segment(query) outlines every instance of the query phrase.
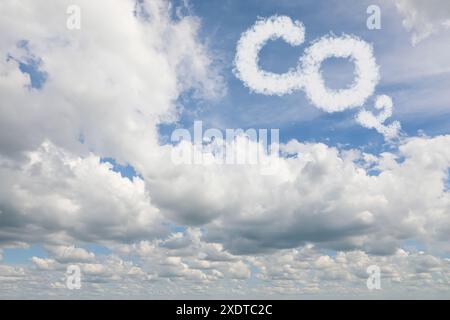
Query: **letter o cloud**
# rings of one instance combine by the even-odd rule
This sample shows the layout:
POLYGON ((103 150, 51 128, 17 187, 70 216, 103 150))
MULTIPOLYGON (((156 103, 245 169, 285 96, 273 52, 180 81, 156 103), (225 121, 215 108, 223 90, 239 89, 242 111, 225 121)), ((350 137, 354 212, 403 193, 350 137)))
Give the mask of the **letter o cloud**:
POLYGON ((366 42, 356 37, 347 35, 342 37, 332 37, 326 36, 315 42, 305 51, 305 55, 301 58, 304 81, 304 89, 309 99, 314 105, 323 110, 329 112, 335 112, 362 106, 365 102, 367 98, 373 95, 376 86, 379 81, 379 69, 374 59, 372 47, 366 42), (355 79, 352 85, 348 89, 336 90, 331 90, 326 87, 320 68, 323 61, 331 57, 342 58, 347 58, 355 64, 355 79))

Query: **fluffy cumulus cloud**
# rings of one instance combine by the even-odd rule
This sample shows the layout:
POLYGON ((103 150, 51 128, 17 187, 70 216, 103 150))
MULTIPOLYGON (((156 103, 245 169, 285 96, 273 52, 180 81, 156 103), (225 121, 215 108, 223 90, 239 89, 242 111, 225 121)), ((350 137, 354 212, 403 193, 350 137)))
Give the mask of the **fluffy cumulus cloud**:
POLYGON ((300 296, 345 297, 379 297, 380 292, 369 292, 366 287, 367 275, 367 267, 377 265, 382 273, 382 285, 385 297, 395 297, 398 292, 408 292, 408 296, 414 298, 426 291, 438 297, 448 295, 449 268, 450 260, 433 256, 422 251, 399 249, 389 256, 369 255, 362 250, 339 251, 332 255, 326 254, 311 244, 291 249, 283 249, 269 254, 249 255, 232 255, 220 243, 204 242, 201 229, 188 228, 185 232, 171 234, 165 238, 148 241, 141 241, 131 245, 119 245, 113 248, 114 253, 95 256, 95 260, 87 261, 81 257, 70 262, 60 262, 55 254, 49 251, 49 257, 45 258, 33 257, 31 266, 25 268, 0 265, 0 278, 2 282, 1 296, 20 296, 19 289, 33 297, 40 296, 57 297, 63 294, 69 297, 108 297, 113 298, 122 297, 125 291, 128 297, 142 298, 181 297, 188 295, 192 297, 205 298, 213 292, 215 296, 225 298, 247 297, 277 297, 292 298, 300 296), (67 266, 74 263, 81 268, 82 290, 68 290, 66 286, 67 277, 65 273, 67 266), (6 291, 15 288, 12 293, 6 291))
MULTIPOLYGON (((276 171, 263 175, 257 165, 193 165, 172 163, 172 151, 180 146, 160 143, 157 126, 162 123, 175 122, 181 111, 176 100, 187 90, 198 99, 219 99, 227 90, 219 67, 199 35, 201 21, 192 15, 182 16, 174 5, 164 0, 140 1, 76 1, 81 11, 81 30, 66 28, 67 8, 73 1, 36 2, 1 1, 0 81, 0 295, 4 297, 32 296, 42 292, 49 296, 130 297, 204 296, 206 291, 222 297, 237 296, 318 294, 325 292, 336 295, 370 294, 366 287, 366 267, 379 265, 391 295, 421 288, 436 294, 449 294, 449 254, 450 199, 448 179, 450 164, 450 136, 402 138, 392 151, 372 155, 361 150, 293 140, 280 146, 281 157, 273 159, 276 171), (29 247, 38 244, 46 252, 34 253, 27 265, 17 266, 6 259, 6 250, 29 247), (83 290, 68 290, 66 286, 66 267, 74 264, 81 268, 83 290), (118 164, 132 166, 137 173, 127 177, 119 172, 105 158, 113 158, 118 164), (109 249, 107 253, 98 253, 88 247, 92 243, 109 249), (427 248, 422 251, 404 247, 411 242, 427 248)), ((263 34, 239 60, 243 67, 240 76, 250 75, 261 92, 267 91, 253 62, 262 43, 272 36, 260 30, 263 34)), ((379 75, 371 61, 372 49, 352 38, 346 38, 369 64, 374 76, 361 84, 363 91, 353 103, 361 104, 379 75)), ((290 20, 271 20, 279 35, 295 46, 303 41, 303 26, 290 20), (292 35, 282 34, 283 26, 292 29, 292 35)), ((264 74, 276 83, 291 80, 264 74)), ((380 131, 384 129, 366 119, 366 123, 380 131)), ((314 62, 302 61, 314 69, 314 62)), ((343 49, 340 56, 352 54, 343 49)))
POLYGON ((428 37, 433 34, 450 28, 450 3, 445 0, 431 0, 427 1, 413 0, 394 0, 398 10, 403 16, 403 23, 404 27, 412 32, 412 38, 411 40, 413 44, 417 44, 428 37))
MULTIPOLYGON (((99 158, 92 155, 81 158, 69 154, 48 143, 44 143, 37 151, 29 153, 27 161, 15 167, 2 167, 0 171, 2 176, 1 189, 1 220, 0 242, 6 243, 42 241, 55 243, 80 239, 88 242, 131 239, 141 233, 151 237, 164 232, 161 222, 161 217, 158 209, 152 206, 150 197, 141 178, 135 176, 131 181, 112 171, 110 163, 101 163, 99 158)), ((73 255, 79 256, 84 254, 69 247, 51 249, 59 252, 58 256, 69 258, 73 255)))
POLYGON ((449 223, 447 182, 450 157, 447 146, 450 142, 448 135, 432 139, 414 138, 404 143, 397 153, 384 153, 379 156, 369 155, 356 150, 339 150, 322 144, 291 142, 282 147, 291 157, 282 161, 279 174, 267 177, 247 176, 246 180, 239 174, 239 196, 227 193, 227 213, 212 221, 208 230, 208 237, 222 242, 234 252, 251 252, 290 247, 312 242, 329 249, 339 249, 355 248, 378 254, 394 253, 404 240, 415 238, 441 240, 444 246, 448 240, 446 227, 449 223))

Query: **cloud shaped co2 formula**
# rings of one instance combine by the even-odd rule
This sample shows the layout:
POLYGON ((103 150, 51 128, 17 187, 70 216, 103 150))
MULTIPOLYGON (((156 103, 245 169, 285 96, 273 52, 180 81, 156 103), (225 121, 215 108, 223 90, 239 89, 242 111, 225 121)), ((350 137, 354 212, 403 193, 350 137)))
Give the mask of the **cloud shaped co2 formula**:
MULTIPOLYGON (((338 112, 353 108, 362 107, 368 98, 374 94, 375 88, 380 79, 378 66, 374 58, 372 45, 355 36, 347 35, 339 37, 327 35, 316 40, 306 49, 296 68, 282 74, 271 73, 261 69, 258 64, 259 60, 259 53, 265 44, 270 40, 282 39, 292 46, 299 46, 305 41, 305 29, 301 21, 294 21, 286 16, 273 16, 266 19, 260 19, 249 29, 242 34, 237 46, 235 61, 235 74, 252 91, 260 94, 271 95, 285 95, 297 90, 303 90, 311 103, 325 112, 338 112), (326 87, 321 70, 322 61, 332 57, 350 59, 355 65, 355 79, 349 88, 338 90, 332 90, 326 87)), ((362 108, 355 119, 364 127, 377 130, 389 140, 399 136, 400 125, 397 121, 387 125, 383 124, 392 114, 393 103, 390 97, 383 95, 376 97, 375 109, 379 110, 378 116, 362 108)))

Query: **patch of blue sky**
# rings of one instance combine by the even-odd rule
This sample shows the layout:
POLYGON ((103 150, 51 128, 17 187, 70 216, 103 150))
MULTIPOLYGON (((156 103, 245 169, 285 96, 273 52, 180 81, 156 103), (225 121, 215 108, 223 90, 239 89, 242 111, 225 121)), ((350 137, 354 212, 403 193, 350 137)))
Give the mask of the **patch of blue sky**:
POLYGON ((139 175, 134 168, 134 167, 128 164, 124 165, 117 163, 115 159, 107 157, 108 158, 101 158, 100 161, 102 163, 108 163, 112 165, 112 170, 115 172, 120 173, 122 177, 127 178, 131 181, 134 177, 138 177, 139 175))
POLYGON ((402 248, 407 251, 410 252, 416 252, 425 251, 426 249, 426 247, 420 242, 414 239, 408 239, 403 242, 402 248))
POLYGON ((80 133, 78 139, 78 141, 82 144, 86 143, 85 142, 85 137, 83 133, 80 133))
POLYGON ((450 122, 450 109, 449 112, 441 114, 440 116, 424 114, 426 115, 417 116, 413 118, 407 118, 404 120, 402 120, 402 130, 406 132, 411 136, 426 135, 431 137, 443 134, 449 134, 450 122))
POLYGON ((32 245, 26 248, 7 248, 3 249, 3 258, 2 262, 6 264, 25 265, 31 263, 30 259, 35 256, 42 258, 46 258, 48 255, 46 251, 42 246, 38 245, 32 245))
POLYGON ((41 89, 46 81, 48 76, 46 72, 40 70, 41 60, 37 58, 29 58, 24 62, 19 62, 19 69, 24 73, 28 74, 30 78, 30 87, 33 88, 37 89, 41 89))
POLYGON ((89 251, 94 253, 96 256, 101 255, 108 255, 112 253, 112 252, 113 251, 105 246, 91 243, 93 244, 87 244, 83 246, 83 248, 89 251))
MULTIPOLYGON (((2 253, 3 257, 2 262, 6 264, 19 265, 27 265, 31 263, 31 258, 35 256, 41 258, 49 258, 48 252, 39 244, 35 244, 25 248, 4 248, 2 253)), ((100 245, 96 244, 87 244, 85 245, 77 245, 77 247, 81 247, 93 253, 97 256, 102 255, 108 255, 112 253, 110 249, 105 246, 100 245)))
POLYGON ((30 79, 30 84, 28 88, 41 89, 47 80, 48 75, 45 71, 41 70, 42 61, 41 58, 34 56, 30 51, 28 41, 22 40, 17 43, 17 47, 25 50, 27 54, 24 58, 19 58, 8 55, 7 60, 13 59, 19 64, 19 68, 21 72, 27 74, 30 79))
POLYGON ((186 226, 172 225, 170 230, 175 233, 185 233, 187 229, 187 227, 186 226))

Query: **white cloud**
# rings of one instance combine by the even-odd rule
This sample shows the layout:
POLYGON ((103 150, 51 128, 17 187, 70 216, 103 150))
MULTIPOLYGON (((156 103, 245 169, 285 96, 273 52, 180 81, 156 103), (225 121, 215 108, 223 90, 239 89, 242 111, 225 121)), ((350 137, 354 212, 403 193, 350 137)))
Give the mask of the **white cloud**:
POLYGON ((65 272, 67 264, 58 265, 53 258, 33 258, 33 262, 41 268, 14 268, 7 265, 0 265, 0 296, 6 296, 12 282, 23 291, 36 292, 41 298, 54 296, 75 298, 79 293, 85 297, 106 297, 111 298, 138 297, 155 298, 168 297, 175 298, 188 295, 192 297, 268 297, 272 296, 289 298, 306 296, 320 298, 344 297, 375 298, 380 294, 366 289, 367 267, 371 265, 380 266, 383 297, 419 297, 424 292, 429 292, 437 297, 444 297, 449 295, 450 265, 448 260, 418 251, 398 250, 389 256, 369 255, 362 251, 337 252, 332 256, 311 245, 302 246, 292 249, 257 255, 234 256, 227 252, 233 259, 229 261, 208 260, 203 253, 218 244, 204 242, 202 234, 198 229, 189 229, 185 232, 175 236, 179 238, 185 238, 189 245, 183 248, 164 248, 161 239, 116 247, 114 253, 104 256, 96 256, 95 260, 89 263, 80 263, 83 291, 68 290, 65 285, 65 272), (141 251, 146 246, 154 249, 141 251), (39 292, 33 290, 40 288, 39 292))
POLYGON ((78 248, 72 245, 73 246, 48 246, 47 248, 50 253, 52 253, 55 258, 58 262, 86 262, 91 261, 95 259, 95 254, 86 250, 82 248, 78 248))
POLYGON ((53 259, 41 258, 34 256, 31 259, 32 262, 38 269, 43 270, 51 270, 55 268, 57 264, 57 262, 53 259))
POLYGON ((384 123, 387 119, 391 117, 393 112, 393 104, 392 99, 388 96, 383 95, 376 97, 375 108, 376 109, 380 110, 378 115, 375 116, 374 114, 364 109, 358 113, 356 117, 356 121, 364 127, 371 129, 375 129, 385 137, 385 140, 391 140, 399 137, 400 131, 400 123, 396 121, 389 125, 385 125, 384 123))
POLYGON ((369 265, 376 265, 380 267, 382 287, 386 299, 397 292, 405 290, 403 296, 415 297, 420 292, 428 291, 433 286, 436 296, 448 294, 448 261, 418 252, 409 252, 400 249, 392 255, 387 257, 377 256, 371 256, 361 251, 339 252, 334 257, 322 254, 313 247, 304 247, 288 251, 279 252, 271 256, 255 257, 254 264, 262 271, 258 275, 258 279, 271 281, 273 291, 277 292, 282 288, 281 294, 318 294, 318 292, 327 292, 330 297, 343 296, 377 297, 377 292, 369 292, 365 286, 368 275, 366 270, 369 265), (344 282, 347 286, 341 286, 344 282))
POLYGON ((304 144, 293 141, 282 148, 294 157, 283 160, 279 174, 275 176, 259 177, 248 172, 234 175, 232 171, 226 175, 236 180, 226 185, 240 185, 239 195, 229 192, 218 201, 227 205, 221 208, 223 213, 208 225, 208 239, 224 243, 226 248, 242 253, 281 248, 293 247, 306 242, 313 242, 328 248, 340 250, 355 248, 374 253, 392 253, 407 239, 420 239, 431 244, 447 239, 445 226, 449 224, 447 215, 449 194, 446 185, 450 163, 450 155, 447 151, 450 141, 448 135, 432 139, 422 138, 409 139, 401 145, 398 153, 385 153, 379 157, 375 166, 365 167, 362 158, 352 159, 337 149, 321 144, 304 144))
POLYGON ((394 0, 397 8, 404 18, 403 23, 404 27, 412 32, 412 37, 411 41, 415 45, 427 38, 431 35, 443 30, 446 30, 450 28, 450 3, 445 0, 430 0, 426 1, 416 0, 394 0))
MULTIPOLYGON (((2 238, 5 243, 44 241, 48 242, 101 241, 120 243, 129 239, 144 239, 161 235, 164 217, 181 224, 205 226, 208 230, 207 239, 221 243, 232 252, 249 253, 295 247, 306 242, 313 242, 322 247, 339 250, 358 249, 374 253, 392 254, 407 239, 415 239, 438 246, 448 240, 448 219, 447 215, 449 195, 445 185, 450 165, 449 136, 432 138, 413 138, 401 143, 398 153, 385 153, 380 156, 362 154, 354 149, 349 157, 349 151, 341 150, 321 144, 292 142, 282 146, 282 151, 292 157, 278 160, 278 175, 262 176, 258 169, 251 166, 177 166, 167 163, 157 176, 136 177, 131 181, 110 170, 110 164, 99 162, 99 158, 92 155, 85 158, 79 158, 46 144, 30 155, 30 161, 17 169, 2 169, 4 188, 2 207, 2 238), (416 197, 409 191, 413 188, 422 197, 416 197), (16 230, 26 230, 19 237, 16 230)), ((165 248, 185 248, 192 240, 175 235, 162 243, 165 248)), ((221 259, 214 251, 209 251, 208 255, 221 259)))
POLYGON ((238 279, 247 279, 250 277, 251 273, 250 269, 247 264, 246 264, 241 261, 238 262, 231 265, 229 270, 233 277, 233 278, 238 279))
POLYGON ((2 287, 4 284, 6 288, 10 286, 7 286, 8 282, 14 284, 15 281, 19 281, 24 278, 26 274, 24 269, 25 268, 6 265, 1 265, 0 263, 0 283, 2 283, 2 287))
MULTIPOLYGON (((145 187, 144 181, 138 177, 134 177, 132 181, 111 170, 111 165, 107 163, 100 163, 100 159, 93 155, 82 158, 73 155, 48 143, 44 143, 38 150, 29 154, 28 161, 21 165, 13 167, 1 167, 0 172, 2 178, 0 184, 3 191, 0 196, 0 206, 4 212, 0 217, 1 224, 0 237, 1 242, 12 243, 19 241, 27 242, 42 241, 49 243, 70 242, 74 239, 86 241, 114 241, 121 238, 123 240, 145 235, 150 237, 162 234, 161 217, 158 209, 152 206, 150 197, 145 187)), ((82 256, 87 259, 90 254, 81 249, 57 246, 52 249, 59 253, 58 257, 62 259, 82 256)))
POLYGON ((335 37, 325 36, 319 39, 306 49, 302 61, 302 71, 304 74, 304 86, 306 94, 313 104, 322 109, 328 112, 342 111, 349 108, 359 107, 363 105, 368 97, 372 95, 379 80, 379 71, 373 55, 373 47, 366 42, 354 36, 346 35, 338 38, 335 37), (342 89, 338 91, 327 89, 324 82, 322 73, 320 72, 322 62, 330 57, 343 58, 349 58, 355 65, 355 79, 352 85, 347 89, 342 89))

